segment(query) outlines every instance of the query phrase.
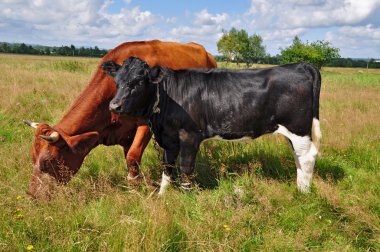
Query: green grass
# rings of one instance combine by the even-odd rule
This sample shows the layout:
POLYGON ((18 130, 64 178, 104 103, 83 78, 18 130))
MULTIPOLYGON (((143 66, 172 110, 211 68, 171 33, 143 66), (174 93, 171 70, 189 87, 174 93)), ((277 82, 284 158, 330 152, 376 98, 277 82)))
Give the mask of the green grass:
MULTIPOLYGON (((28 245, 33 245, 35 251, 287 251, 380 251, 380 245, 380 109, 380 72, 352 69, 327 68, 322 71, 323 82, 321 97, 321 122, 323 137, 322 152, 316 164, 312 193, 305 195, 296 192, 296 172, 292 154, 284 139, 278 136, 265 136, 254 141, 245 143, 231 143, 212 141, 203 143, 197 158, 196 172, 199 188, 187 194, 172 187, 164 198, 157 198, 154 187, 144 183, 135 187, 128 187, 122 148, 100 146, 91 152, 79 172, 67 186, 58 188, 49 202, 34 202, 25 196, 32 167, 30 152, 34 134, 30 128, 22 124, 21 119, 57 123, 71 103, 89 81, 97 63, 97 59, 0 55, 0 196, 0 251, 25 251, 28 245)), ((161 174, 157 152, 151 142, 144 155, 141 169, 146 178, 158 182, 161 174)))

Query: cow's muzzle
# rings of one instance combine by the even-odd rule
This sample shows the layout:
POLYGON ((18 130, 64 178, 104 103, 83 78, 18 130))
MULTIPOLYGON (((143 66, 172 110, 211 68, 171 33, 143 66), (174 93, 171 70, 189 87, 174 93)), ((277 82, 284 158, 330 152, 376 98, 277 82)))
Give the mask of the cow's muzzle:
POLYGON ((122 107, 120 103, 118 102, 111 101, 109 105, 109 110, 114 113, 119 114, 122 112, 122 107))

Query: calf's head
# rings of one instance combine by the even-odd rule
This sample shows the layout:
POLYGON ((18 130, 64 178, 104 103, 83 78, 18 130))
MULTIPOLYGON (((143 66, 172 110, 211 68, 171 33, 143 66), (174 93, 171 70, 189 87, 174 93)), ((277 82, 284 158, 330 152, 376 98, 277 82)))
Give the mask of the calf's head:
POLYGON ((98 140, 99 136, 97 132, 89 132, 73 136, 68 136, 62 132, 60 133, 55 129, 47 124, 24 121, 27 124, 35 129, 35 136, 32 151, 33 169, 28 191, 27 193, 33 197, 38 198, 45 198, 50 195, 51 189, 55 184, 66 184, 79 169, 85 157, 98 140))
POLYGON ((111 112, 119 114, 128 114, 144 118, 148 117, 155 101, 156 84, 162 80, 164 76, 164 70, 159 66, 151 67, 144 61, 138 58, 131 57, 124 61, 123 65, 119 65, 112 61, 108 61, 102 64, 103 71, 107 74, 113 77, 117 86, 117 93, 110 103, 109 107, 111 112))

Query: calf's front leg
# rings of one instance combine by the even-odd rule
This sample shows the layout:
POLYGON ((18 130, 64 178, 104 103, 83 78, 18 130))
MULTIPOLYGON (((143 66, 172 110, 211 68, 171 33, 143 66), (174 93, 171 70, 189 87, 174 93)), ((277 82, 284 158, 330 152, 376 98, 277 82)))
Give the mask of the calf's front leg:
POLYGON ((162 196, 165 192, 167 188, 170 184, 172 180, 173 172, 173 171, 175 167, 175 162, 177 158, 179 152, 179 148, 174 148, 169 150, 165 150, 163 163, 164 161, 164 170, 162 174, 162 178, 160 186, 160 189, 158 194, 162 196))

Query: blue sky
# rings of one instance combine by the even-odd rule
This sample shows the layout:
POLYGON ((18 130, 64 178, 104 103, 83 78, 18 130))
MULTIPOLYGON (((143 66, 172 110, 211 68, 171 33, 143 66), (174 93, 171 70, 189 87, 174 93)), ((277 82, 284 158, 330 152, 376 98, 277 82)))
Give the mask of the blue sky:
POLYGON ((216 44, 222 33, 222 29, 229 29, 233 27, 244 29, 250 34, 256 33, 262 36, 267 50, 272 55, 279 53, 279 48, 284 48, 291 44, 293 38, 296 34, 304 41, 326 40, 342 50, 340 52, 343 57, 366 58, 380 58, 380 0, 244 0, 240 1, 214 0, 203 1, 195 0, 191 1, 179 0, 80 0, 1 0, 0 5, 0 41, 13 42, 23 42, 32 44, 53 45, 98 46, 102 48, 110 49, 125 41, 158 39, 171 41, 186 42, 194 41, 205 46, 207 50, 214 54, 218 54, 216 44))

